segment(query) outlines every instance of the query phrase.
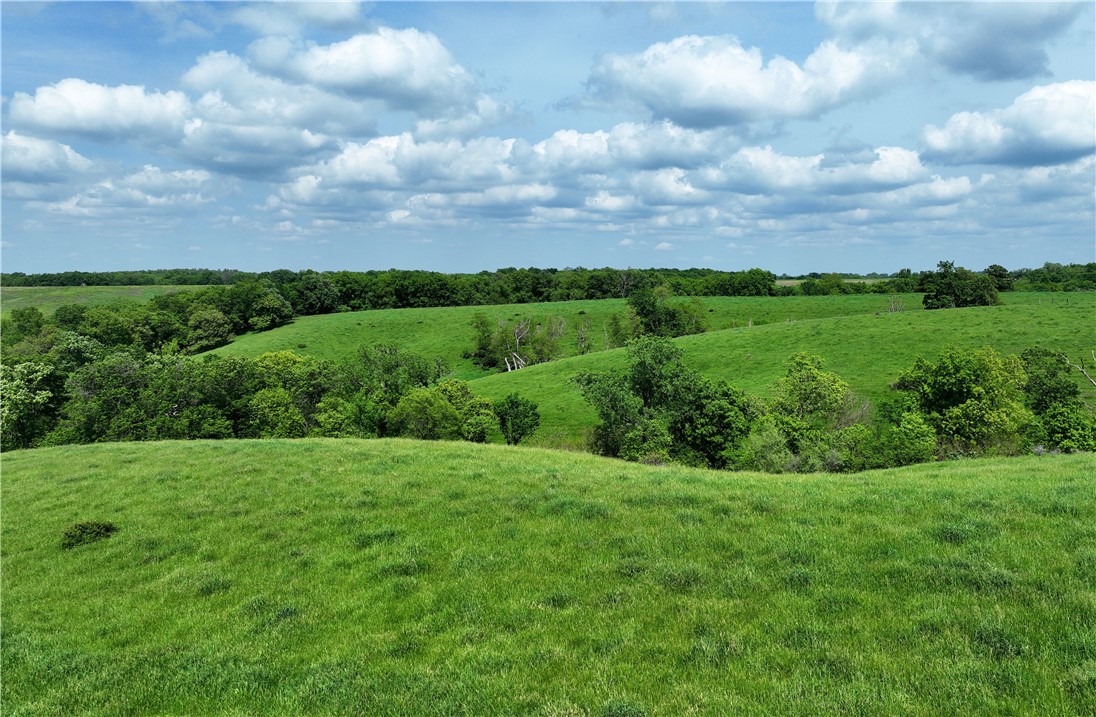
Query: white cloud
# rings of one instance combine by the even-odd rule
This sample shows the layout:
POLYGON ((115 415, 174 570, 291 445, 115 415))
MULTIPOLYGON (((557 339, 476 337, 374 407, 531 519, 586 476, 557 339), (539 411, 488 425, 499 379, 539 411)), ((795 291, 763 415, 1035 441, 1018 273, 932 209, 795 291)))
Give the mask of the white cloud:
POLYGON ((672 243, 664 241, 657 244, 654 248, 660 251, 667 251, 671 250, 675 247, 672 243))
POLYGON ((302 129, 272 126, 234 125, 195 119, 187 124, 181 148, 190 160, 216 171, 244 176, 261 177, 275 174, 311 157, 318 151, 330 145, 330 138, 302 129))
POLYGON ((929 176, 917 153, 900 147, 879 147, 866 155, 873 158, 870 162, 853 162, 827 167, 824 154, 805 156, 790 156, 779 153, 770 146, 742 148, 719 167, 704 170, 698 174, 705 187, 711 189, 722 188, 746 194, 771 194, 793 190, 821 194, 852 194, 881 191, 922 181, 929 176))
POLYGON ((687 36, 652 45, 637 55, 606 55, 595 66, 587 83, 592 97, 607 102, 632 101, 646 107, 656 118, 667 118, 685 127, 730 126, 760 121, 816 117, 829 110, 875 92, 898 71, 907 53, 903 46, 863 45, 849 49, 826 40, 800 65, 779 55, 765 62, 759 48, 744 48, 734 36, 687 36))
POLYGON ((261 2, 248 4, 237 7, 231 14, 232 21, 266 35, 296 36, 312 24, 331 29, 337 29, 355 25, 360 21, 361 15, 362 3, 351 1, 346 2, 325 0, 324 2, 261 2))
POLYGON ((33 96, 17 91, 11 99, 9 114, 12 124, 30 127, 49 132, 68 132, 122 141, 132 139, 136 136, 149 136, 164 139, 177 136, 190 112, 190 101, 181 91, 147 92, 143 86, 125 85, 110 87, 75 78, 68 78, 51 85, 39 87, 33 96))
POLYGON ((68 145, 51 140, 42 139, 18 133, 11 129, 2 139, 2 158, 4 182, 50 183, 65 181, 88 171, 92 165, 91 161, 74 150, 68 145))
POLYGON ((442 117, 417 120, 414 133, 417 137, 428 140, 444 139, 452 137, 469 138, 490 127, 499 125, 519 115, 511 104, 498 102, 486 94, 480 94, 474 102, 471 110, 465 110, 459 107, 442 117))
POLYGON ((1038 86, 1020 96, 1007 108, 985 112, 962 112, 952 115, 943 127, 927 126, 924 131, 928 157, 953 164, 982 163, 1024 166, 1051 165, 1073 160, 1096 151, 1096 82, 1075 80, 1067 82, 1038 86))
POLYGON ((204 54, 182 77, 184 86, 201 94, 194 107, 194 114, 203 119, 224 124, 251 126, 270 125, 308 129, 312 132, 334 134, 372 134, 375 129, 375 116, 379 109, 329 93, 312 86, 294 84, 256 72, 244 58, 223 51, 204 54))
POLYGON ((81 217, 99 217, 123 214, 130 220, 139 220, 144 212, 173 214, 182 208, 189 208, 213 202, 215 194, 211 185, 212 174, 199 170, 180 170, 166 171, 152 165, 146 165, 139 171, 116 179, 108 179, 86 188, 65 200, 50 203, 47 208, 52 213, 81 217))
POLYGON ((1025 78, 1048 74, 1048 57, 1044 49, 1048 42, 1071 26, 1083 11, 1085 3, 1017 2, 963 2, 941 3, 907 2, 818 2, 815 6, 818 18, 852 41, 883 37, 895 42, 906 41, 915 42, 923 55, 952 71, 990 80, 1025 78))
POLYGON ((356 35, 346 40, 328 45, 302 44, 283 37, 265 37, 251 46, 251 56, 256 66, 275 75, 356 97, 380 99, 395 108, 412 110, 429 116, 456 107, 472 109, 480 93, 471 74, 458 64, 436 35, 412 28, 401 30, 382 27, 373 32, 356 35))

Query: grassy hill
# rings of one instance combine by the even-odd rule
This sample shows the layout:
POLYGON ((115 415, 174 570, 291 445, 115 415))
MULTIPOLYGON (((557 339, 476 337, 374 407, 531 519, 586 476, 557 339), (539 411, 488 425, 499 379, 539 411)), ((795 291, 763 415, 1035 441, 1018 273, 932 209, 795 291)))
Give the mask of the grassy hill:
POLYGON ((156 296, 184 291, 192 291, 207 288, 202 286, 171 285, 169 286, 101 286, 45 287, 0 287, 0 305, 4 316, 14 309, 34 306, 39 308, 45 316, 50 316, 61 305, 75 303, 96 306, 119 303, 144 303, 156 296))
POLYGON ((1091 454, 937 464, 855 475, 762 476, 626 464, 586 455, 532 449, 403 441, 305 440, 95 445, 16 452, 3 455, 2 699, 7 715, 647 715, 1082 715, 1096 713, 1096 462, 1091 454), (63 551, 59 542, 67 525, 86 520, 112 521, 119 529, 111 538, 63 551))
MULTIPOLYGON (((485 306, 382 310, 303 317, 272 331, 247 334, 212 352, 252 357, 271 351, 289 350, 330 360, 344 360, 352 357, 360 346, 378 343, 396 343, 405 348, 427 356, 442 356, 452 367, 457 378, 467 379, 488 375, 461 355, 475 347, 470 323, 475 314, 484 313, 491 322, 529 317, 541 323, 554 315, 565 319, 568 334, 560 342, 562 356, 576 355, 575 330, 581 323, 588 322, 592 351, 606 349, 606 325, 611 314, 625 312, 625 300, 602 300, 485 306)), ((885 312, 893 299, 912 309, 920 306, 920 294, 898 295, 860 295, 813 297, 701 297, 711 330, 719 330, 733 327, 828 317, 885 312)))
MULTIPOLYGON (((748 392, 762 394, 784 371, 785 359, 799 350, 824 357, 827 368, 848 381, 854 390, 875 402, 886 397, 899 372, 911 366, 918 356, 935 357, 950 345, 965 347, 991 346, 1004 353, 1017 353, 1035 344, 1067 352, 1076 359, 1087 355, 1094 345, 1093 318, 1096 314, 1096 294, 1011 294, 1003 306, 931 311, 917 310, 799 320, 714 332, 678 339, 686 364, 711 377, 721 378, 748 392)), ((542 416, 541 429, 531 440, 538 445, 582 448, 587 430, 596 423, 596 416, 568 379, 580 370, 604 370, 622 367, 626 358, 622 349, 534 366, 512 373, 491 375, 473 382, 474 391, 496 400, 513 391, 537 402, 542 416)), ((1088 396, 1095 397, 1091 385, 1078 380, 1088 396)))

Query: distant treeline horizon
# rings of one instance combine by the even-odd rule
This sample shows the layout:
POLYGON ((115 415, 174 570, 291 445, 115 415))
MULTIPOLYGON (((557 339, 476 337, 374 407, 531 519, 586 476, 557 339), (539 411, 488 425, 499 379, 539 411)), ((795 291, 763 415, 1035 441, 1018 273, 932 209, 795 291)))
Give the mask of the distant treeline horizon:
MULTIPOLYGON (((901 269, 892 273, 816 272, 795 275, 777 274, 758 267, 738 272, 701 268, 680 269, 658 268, 509 268, 473 273, 453 273, 398 269, 358 271, 275 270, 257 273, 231 269, 181 268, 92 272, 76 271, 46 273, 0 272, 0 284, 9 287, 82 286, 155 286, 162 285, 225 286, 262 281, 278 288, 290 288, 309 277, 324 277, 344 298, 372 296, 383 300, 362 302, 370 305, 350 308, 393 308, 407 306, 450 306, 490 303, 527 303, 587 299, 625 298, 636 288, 665 285, 678 295, 777 295, 788 292, 776 282, 789 281, 809 282, 808 286, 793 293, 815 293, 813 284, 823 284, 827 290, 816 293, 835 293, 834 280, 857 280, 880 283, 874 291, 917 291, 920 278, 933 272, 901 269)), ((1001 289, 1047 291, 1096 290, 1096 263, 1066 264, 1047 262, 1041 267, 1008 270, 996 263, 980 271, 1010 285, 1001 289)), ((848 288, 839 293, 869 291, 870 287, 848 288)))

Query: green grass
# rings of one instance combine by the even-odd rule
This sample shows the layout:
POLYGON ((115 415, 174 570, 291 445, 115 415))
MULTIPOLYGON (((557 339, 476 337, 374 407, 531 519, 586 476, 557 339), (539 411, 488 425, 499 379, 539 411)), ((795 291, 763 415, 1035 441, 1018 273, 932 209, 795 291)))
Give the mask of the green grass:
MULTIPOLYGON (((1003 306, 934 311, 912 310, 789 321, 678 338, 687 365, 710 377, 724 379, 747 392, 765 395, 769 386, 783 374, 787 358, 799 350, 824 357, 827 369, 836 372, 859 393, 874 402, 888 397, 891 382, 919 356, 935 358, 948 346, 972 347, 991 346, 1003 353, 1017 353, 1035 344, 1069 353, 1075 360, 1086 355, 1094 346, 1093 317, 1096 313, 1096 294, 1033 294, 1009 294, 1003 306)), ((526 368, 514 373, 493 375, 474 381, 472 390, 496 400, 514 391, 538 403, 542 416, 541 429, 531 440, 538 445, 581 449, 597 417, 568 379, 580 370, 622 369, 626 358, 623 351, 615 350, 526 368)), ((1076 376, 1089 399, 1096 397, 1092 387, 1076 376)))
MULTIPOLYGON (((476 313, 484 313, 491 322, 528 317, 541 322, 554 315, 565 318, 567 335, 560 341, 561 356, 577 355, 576 328, 584 321, 589 321, 589 335, 592 351, 606 349, 606 323, 612 313, 622 313, 627 309, 625 300, 603 300, 485 306, 383 310, 300 317, 287 325, 268 332, 246 334, 212 353, 254 357, 266 352, 285 350, 337 361, 350 359, 360 346, 378 343, 396 343, 404 348, 428 356, 441 356, 451 365, 455 377, 467 380, 488 375, 461 355, 475 347, 470 322, 476 313)), ((710 327, 714 330, 795 320, 885 312, 893 298, 912 308, 920 306, 920 295, 911 294, 893 297, 882 295, 857 295, 826 297, 703 297, 702 301, 710 327)))
POLYGON ((1090 715, 1096 712, 1096 462, 1091 455, 1030 457, 927 465, 855 475, 764 476, 645 466, 537 449, 398 441, 306 440, 96 445, 15 452, 3 455, 2 697, 5 715, 592 715, 1090 715), (118 532, 92 543, 61 549, 65 528, 87 521, 110 521, 118 532))
POLYGON ((4 316, 17 308, 37 307, 47 317, 52 315, 56 308, 62 305, 73 303, 95 306, 123 303, 144 303, 157 296, 185 291, 192 291, 208 288, 203 286, 170 285, 172 286, 92 286, 70 287, 0 287, 0 307, 4 316))

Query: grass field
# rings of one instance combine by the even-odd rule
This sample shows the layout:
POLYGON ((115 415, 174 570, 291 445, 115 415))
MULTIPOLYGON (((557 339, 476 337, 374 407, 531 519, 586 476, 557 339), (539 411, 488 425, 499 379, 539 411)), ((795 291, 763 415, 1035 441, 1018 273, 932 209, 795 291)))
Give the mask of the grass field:
POLYGON ((0 309, 5 317, 14 309, 36 306, 46 316, 51 316, 58 306, 73 303, 97 306, 119 303, 143 303, 159 295, 203 289, 207 287, 199 286, 170 285, 172 286, 91 286, 69 287, 0 287, 0 309))
MULTIPOLYGON (((575 329, 584 321, 589 321, 592 351, 604 350, 606 346, 606 323, 613 312, 622 314, 627 309, 625 300, 603 300, 468 307, 384 310, 301 317, 287 325, 271 331, 244 335, 214 352, 252 357, 271 351, 287 350, 331 360, 347 360, 363 345, 391 342, 426 356, 441 356, 452 366, 456 377, 466 379, 488 375, 461 355, 475 346, 470 322, 476 313, 483 313, 492 321, 530 317, 539 322, 556 315, 566 320, 567 334, 560 342, 561 355, 576 355, 575 329)), ((701 298, 711 330, 719 330, 734 327, 819 318, 885 312, 893 299, 910 308, 920 307, 920 294, 893 297, 882 295, 856 295, 825 297, 705 297, 701 298)))
MULTIPOLYGON (((800 350, 824 357, 827 369, 840 375, 857 392, 875 402, 885 398, 900 371, 911 366, 918 356, 935 358, 948 346, 974 347, 991 346, 1003 353, 1018 353, 1029 346, 1039 345, 1069 353, 1076 361, 1096 346, 1093 318, 1096 314, 1096 295, 1076 293, 1072 294, 1011 294, 1003 306, 939 311, 909 310, 900 312, 799 320, 714 332, 678 339, 687 365, 710 377, 721 378, 746 391, 764 395, 768 387, 784 372, 785 359, 800 350)), ((568 379, 579 371, 623 368, 626 357, 621 349, 534 366, 513 373, 492 375, 472 382, 473 390, 495 400, 515 391, 538 403, 542 418, 540 431, 530 440, 537 445, 582 449, 586 444, 586 433, 596 422, 596 415, 568 379)), ((1096 398, 1096 392, 1077 375, 1078 383, 1090 398, 1096 398)))
POLYGON ((627 464, 591 456, 524 448, 401 441, 305 440, 95 445, 7 453, 3 457, 3 706, 5 715, 658 715, 1092 715, 1096 709, 1096 458, 1089 454, 935 464, 855 475, 761 476, 627 464), (112 521, 119 530, 109 539, 63 551, 59 541, 67 525, 86 520, 112 521))

